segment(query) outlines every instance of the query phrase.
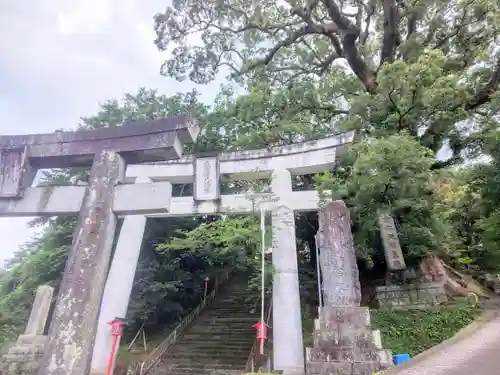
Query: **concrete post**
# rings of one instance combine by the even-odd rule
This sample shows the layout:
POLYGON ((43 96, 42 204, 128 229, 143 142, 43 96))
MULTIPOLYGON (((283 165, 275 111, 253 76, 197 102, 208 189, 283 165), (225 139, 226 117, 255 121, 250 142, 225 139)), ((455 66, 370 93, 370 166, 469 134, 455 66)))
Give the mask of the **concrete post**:
POLYGON ((35 299, 32 307, 28 323, 25 331, 25 335, 43 335, 46 326, 49 313, 52 301, 54 289, 47 285, 42 285, 37 288, 35 299))
POLYGON ((283 370, 283 375, 301 375, 305 374, 304 357, 304 348, 303 344, 298 272, 294 211, 288 207, 287 200, 292 190, 291 173, 286 169, 274 170, 272 175, 271 188, 273 193, 277 199, 277 209, 272 212, 273 251, 272 258, 275 271, 273 282, 273 347, 274 369, 283 370))
POLYGON ((96 375, 105 374, 112 346, 111 328, 107 323, 116 318, 125 318, 132 289, 137 265, 140 253, 147 218, 142 215, 125 216, 117 244, 111 267, 106 283, 99 319, 91 366, 91 374, 96 375))
POLYGON ((75 230, 72 247, 66 266, 49 332, 48 341, 38 375, 88 375, 89 371, 99 312, 105 285, 116 227, 116 217, 113 211, 114 192, 116 185, 122 182, 125 170, 125 164, 119 154, 113 151, 103 151, 95 157, 85 195, 75 230))

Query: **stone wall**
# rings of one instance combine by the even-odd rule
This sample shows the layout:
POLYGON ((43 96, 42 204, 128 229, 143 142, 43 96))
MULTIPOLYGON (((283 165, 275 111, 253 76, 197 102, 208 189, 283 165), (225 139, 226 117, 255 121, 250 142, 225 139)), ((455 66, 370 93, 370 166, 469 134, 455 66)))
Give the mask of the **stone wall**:
POLYGON ((442 284, 430 282, 432 283, 426 283, 399 285, 377 286, 376 288, 376 298, 379 304, 379 307, 383 309, 386 308, 390 309, 395 308, 407 308, 411 307, 418 308, 424 308, 428 306, 438 305, 447 301, 448 299, 442 284))

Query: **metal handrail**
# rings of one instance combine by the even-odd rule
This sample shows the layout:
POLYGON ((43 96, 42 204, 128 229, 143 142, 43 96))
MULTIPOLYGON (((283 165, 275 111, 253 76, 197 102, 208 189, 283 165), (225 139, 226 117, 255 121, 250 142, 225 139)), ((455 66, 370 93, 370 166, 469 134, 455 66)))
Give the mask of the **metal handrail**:
MULTIPOLYGON (((248 357, 245 368, 245 372, 250 373, 254 373, 255 371, 255 358, 256 352, 259 348, 259 341, 255 340, 248 357)), ((266 320, 267 325, 268 324, 270 320, 272 311, 272 302, 269 304, 269 308, 266 320)), ((270 372, 272 368, 268 368, 266 372, 270 372)), ((272 301, 272 300, 272 296, 270 300, 272 301)))
POLYGON ((209 303, 215 298, 218 287, 226 281, 227 281, 233 270, 232 268, 228 268, 220 273, 216 278, 213 289, 189 315, 181 321, 167 337, 149 354, 147 359, 141 362, 138 362, 129 366, 127 370, 127 375, 145 375, 160 359, 171 346, 175 343, 177 339, 190 324, 196 319, 204 308, 209 303))

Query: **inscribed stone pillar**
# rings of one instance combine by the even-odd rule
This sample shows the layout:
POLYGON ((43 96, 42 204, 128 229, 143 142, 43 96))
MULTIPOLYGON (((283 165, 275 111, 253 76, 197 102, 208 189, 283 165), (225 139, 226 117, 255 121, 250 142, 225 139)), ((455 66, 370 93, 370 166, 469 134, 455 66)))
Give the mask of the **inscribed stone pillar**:
POLYGON ((359 275, 354 248, 351 226, 350 212, 343 201, 335 201, 327 204, 319 210, 318 216, 319 228, 316 238, 316 244, 319 248, 320 252, 320 264, 323 281, 322 285, 324 305, 328 307, 353 306, 360 306, 361 297, 359 275))
POLYGON ((378 218, 381 238, 382 240, 387 267, 389 271, 404 270, 406 267, 404 256, 400 244, 398 234, 393 217, 391 216, 390 212, 381 211, 378 218))
POLYGON ((88 375, 97 325, 97 321, 108 269, 116 226, 116 218, 113 212, 113 198, 116 185, 122 182, 125 170, 125 164, 119 154, 113 151, 103 151, 95 156, 88 184, 73 238, 72 248, 66 266, 49 332, 48 341, 38 375, 88 375))
POLYGON ((107 365, 113 342, 111 332, 111 326, 107 323, 116 318, 125 318, 132 289, 147 219, 145 215, 131 215, 125 217, 120 233, 114 254, 109 274, 107 279, 100 311, 97 331, 92 360, 91 371, 92 375, 102 374, 106 373, 107 365))
POLYGON ((25 335, 43 335, 46 326, 49 313, 52 301, 54 289, 47 285, 42 285, 37 288, 35 299, 32 307, 28 323, 25 331, 25 335))
POLYGON ((284 375, 304 375, 304 352, 302 331, 297 256, 294 213, 293 209, 286 205, 292 190, 291 174, 287 169, 273 171, 271 185, 272 191, 278 200, 277 207, 272 214, 273 251, 272 258, 275 271, 273 278, 273 345, 274 369, 283 370, 284 375))
POLYGON ((319 227, 316 243, 320 251, 320 264, 323 281, 324 306, 320 309, 313 336, 313 348, 307 348, 307 371, 309 375, 318 374, 371 375, 377 371, 390 366, 388 353, 377 346, 371 330, 370 316, 368 308, 360 306, 361 296, 358 270, 351 228, 350 212, 343 201, 335 201, 327 204, 321 208, 318 215, 319 227))

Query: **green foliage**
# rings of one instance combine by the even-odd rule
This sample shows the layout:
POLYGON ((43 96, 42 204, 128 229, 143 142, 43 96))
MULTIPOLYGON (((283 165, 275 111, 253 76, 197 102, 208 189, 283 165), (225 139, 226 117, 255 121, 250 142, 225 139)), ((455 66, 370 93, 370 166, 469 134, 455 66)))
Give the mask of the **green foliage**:
MULTIPOLYGON (((356 130, 355 146, 339 167, 317 178, 318 191, 330 190, 329 198, 344 198, 352 209, 357 250, 372 262, 383 262, 376 220, 378 209, 389 209, 394 216, 407 261, 412 265, 428 254, 438 254, 474 273, 494 270, 500 262, 500 192, 498 123, 500 68, 497 43, 500 25, 496 4, 490 0, 476 1, 423 0, 395 2, 390 6, 368 0, 352 3, 333 0, 318 2, 259 2, 199 0, 176 0, 155 16, 156 46, 171 53, 161 72, 171 77, 205 83, 228 71, 245 92, 238 95, 226 84, 211 106, 201 103, 196 92, 166 96, 147 88, 103 104, 96 115, 82 118, 81 128, 115 127, 129 120, 149 120, 188 112, 199 119, 203 133, 190 151, 249 150, 319 138, 346 130, 356 130), (460 164, 467 155, 490 155, 492 162, 468 167, 463 176, 442 169, 460 164), (436 161, 436 154, 449 147, 450 158, 436 161), (199 36, 200 45, 193 44, 192 33, 199 36)), ((204 276, 229 263, 255 272, 259 259, 258 222, 253 218, 230 217, 208 217, 149 223, 147 239, 142 250, 129 313, 133 326, 145 323, 149 330, 174 321, 198 303, 204 276)), ((58 285, 71 242, 74 219, 37 219, 33 224, 43 226, 40 236, 16 254, 6 273, 0 275, 0 339, 18 331, 25 320, 35 287, 43 282, 58 285)), ((303 213, 296 220, 297 225, 302 301, 314 301, 314 253, 302 249, 314 249, 315 219, 303 213)), ((87 170, 54 171, 45 175, 44 184, 73 184, 87 180, 87 170)), ((222 187, 231 193, 249 190, 246 183, 231 181, 222 187)), ((294 186, 305 189, 315 185, 310 175, 294 179, 294 186)), ((189 195, 189 185, 174 186, 175 195, 189 195)), ((251 282, 254 292, 260 287, 256 277, 251 282)))
POLYGON ((465 305, 463 306, 427 310, 387 311, 371 310, 372 322, 376 328, 380 329, 384 348, 388 348, 395 354, 409 353, 412 357, 450 338, 460 330, 474 321, 482 311, 465 305))
POLYGON ((311 129, 307 122, 320 129, 357 129, 360 136, 376 137, 405 131, 436 153, 446 144, 452 151, 451 158, 441 165, 449 165, 459 162, 464 155, 460 152, 469 147, 471 125, 487 126, 497 122, 492 117, 498 109, 497 93, 500 80, 500 66, 496 42, 500 35, 500 26, 496 3, 490 0, 478 1, 420 0, 413 2, 390 2, 390 6, 369 0, 362 0, 355 3, 333 0, 317 2, 297 1, 278 3, 270 1, 257 2, 201 0, 176 0, 155 16, 156 45, 161 50, 171 52, 161 69, 162 74, 180 81, 187 80, 202 84, 212 81, 221 73, 253 92, 249 99, 259 99, 255 106, 265 103, 264 112, 256 111, 252 117, 262 115, 273 120, 271 126, 257 130, 261 139, 268 137, 286 139, 286 130, 298 122, 299 126, 311 129), (274 92, 260 99, 253 90, 274 92), (290 117, 290 113, 306 115, 305 122, 300 115, 290 117), (193 43, 192 34, 199 36, 198 41, 193 43))
MULTIPOLYGON (((260 222, 255 216, 225 216, 217 220, 202 224, 189 231, 180 231, 177 236, 157 246, 158 253, 162 256, 175 254, 180 258, 194 258, 201 259, 211 267, 222 267, 226 265, 230 265, 238 270, 246 272, 252 275, 249 283, 248 300, 256 300, 255 296, 260 296, 261 284, 260 278, 261 266, 261 241, 260 222)), ((265 266, 267 287, 269 287, 273 270, 271 265, 267 260, 265 266)), ((269 235, 266 239, 266 243, 271 244, 269 235)), ((269 227, 267 233, 270 233, 269 227)))
POLYGON ((350 150, 351 157, 346 160, 352 164, 342 166, 336 171, 317 176, 317 188, 326 199, 335 199, 344 198, 351 208, 356 231, 355 239, 358 251, 370 261, 377 250, 381 259, 381 248, 379 243, 378 210, 388 210, 395 219, 405 258, 411 263, 415 264, 428 254, 436 252, 442 235, 442 229, 433 212, 434 202, 432 187, 432 173, 430 168, 434 161, 434 156, 430 150, 422 146, 412 138, 404 134, 390 136, 359 143, 350 150), (324 193, 331 193, 330 197, 324 193))
POLYGON ((10 269, 0 277, 0 347, 5 340, 14 339, 27 322, 31 305, 33 301, 36 289, 39 285, 46 284, 57 288, 62 277, 69 248, 71 244, 74 219, 58 218, 49 222, 41 234, 24 246, 10 263, 10 269))
POLYGON ((210 264, 215 264, 222 265, 231 263, 238 267, 246 268, 248 260, 252 260, 256 257, 260 240, 260 227, 259 221, 254 217, 249 216, 245 217, 224 217, 222 219, 203 224, 189 231, 182 231, 177 234, 181 236, 174 238, 167 243, 158 244, 157 249, 160 254, 164 254, 171 251, 177 251, 180 256, 189 256, 195 253, 197 257, 204 258, 210 264))

